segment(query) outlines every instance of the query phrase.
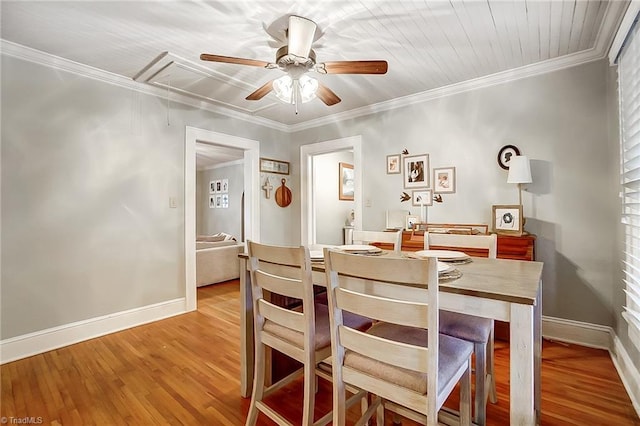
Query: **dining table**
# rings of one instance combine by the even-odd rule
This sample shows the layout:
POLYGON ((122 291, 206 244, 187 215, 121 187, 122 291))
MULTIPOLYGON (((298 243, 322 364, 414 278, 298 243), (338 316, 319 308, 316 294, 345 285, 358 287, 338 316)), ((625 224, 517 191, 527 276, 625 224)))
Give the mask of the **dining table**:
MULTIPOLYGON (((458 279, 439 280, 439 309, 509 322, 510 406, 510 424, 522 426, 539 424, 541 396, 541 355, 542 345, 541 326, 542 262, 474 257, 468 263, 456 264, 458 279)), ((248 255, 242 252, 239 256, 240 264, 240 300, 241 346, 240 350, 241 372, 241 395, 246 398, 251 396, 254 366, 253 313, 250 274, 248 270, 248 255)), ((314 261, 311 265, 314 285, 326 286, 325 268, 323 261, 314 261)), ((412 256, 411 252, 403 253, 384 252, 384 256, 412 256)))

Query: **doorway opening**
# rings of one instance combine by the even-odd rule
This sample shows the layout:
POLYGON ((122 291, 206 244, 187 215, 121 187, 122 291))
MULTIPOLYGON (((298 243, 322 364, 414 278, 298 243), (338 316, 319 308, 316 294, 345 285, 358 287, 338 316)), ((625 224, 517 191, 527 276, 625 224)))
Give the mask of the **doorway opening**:
MULTIPOLYGON (((320 204, 321 194, 320 188, 328 176, 314 177, 314 163, 320 163, 324 155, 331 153, 337 153, 352 152, 354 179, 354 200, 350 205, 354 212, 355 217, 354 224, 354 229, 362 229, 362 150, 361 135, 327 141, 306 145, 300 147, 301 158, 301 245, 310 245, 322 243, 324 237, 318 238, 318 225, 326 226, 318 216, 324 207, 320 204)), ((341 223, 336 222, 333 226, 340 229, 336 232, 342 232, 342 228, 347 217, 345 214, 341 223)), ((338 177, 336 172, 335 177, 328 177, 337 181, 338 177)))
MULTIPOLYGON (((260 240, 260 202, 258 190, 259 186, 259 141, 239 137, 217 132, 187 126, 185 138, 185 177, 184 200, 185 228, 184 232, 185 272, 185 311, 192 311, 197 308, 196 291, 196 273, 195 250, 197 197, 202 198, 202 194, 198 193, 196 187, 196 144, 203 144, 242 151, 243 171, 244 179, 242 191, 244 195, 243 211, 244 239, 260 240)), ((239 234, 238 239, 242 238, 239 234)))

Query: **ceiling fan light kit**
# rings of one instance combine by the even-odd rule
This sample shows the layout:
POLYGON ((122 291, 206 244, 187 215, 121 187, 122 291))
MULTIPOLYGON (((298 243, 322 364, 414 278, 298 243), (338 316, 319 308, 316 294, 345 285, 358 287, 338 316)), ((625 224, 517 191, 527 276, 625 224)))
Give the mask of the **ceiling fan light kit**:
POLYGON ((308 102, 316 98, 316 94, 318 87, 318 82, 317 80, 306 75, 302 75, 299 79, 293 79, 288 74, 273 81, 273 90, 278 99, 286 103, 297 103, 296 100, 299 100, 301 104, 308 102))
POLYGON ((330 89, 306 74, 311 71, 317 72, 321 74, 386 74, 388 67, 387 62, 382 60, 368 61, 333 61, 320 63, 316 63, 316 54, 312 49, 317 27, 313 21, 299 16, 292 15, 288 17, 287 45, 281 47, 277 50, 275 64, 258 60, 208 54, 200 55, 201 60, 261 67, 269 69, 279 69, 287 75, 266 83, 245 98, 249 100, 259 100, 272 91, 280 101, 295 105, 295 113, 298 114, 298 104, 305 103, 317 97, 329 107, 338 103, 342 100, 330 89))

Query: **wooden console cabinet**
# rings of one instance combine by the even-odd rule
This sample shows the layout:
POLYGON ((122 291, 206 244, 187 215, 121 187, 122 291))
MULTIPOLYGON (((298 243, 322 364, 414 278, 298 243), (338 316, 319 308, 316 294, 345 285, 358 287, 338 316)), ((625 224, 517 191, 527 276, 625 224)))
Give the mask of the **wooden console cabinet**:
MULTIPOLYGON (((497 240, 497 258, 531 261, 535 260, 535 235, 529 234, 521 236, 498 235, 497 240)), ((402 251, 418 251, 424 249, 424 231, 403 231, 402 240, 402 251)), ((486 256, 486 250, 473 250, 465 249, 465 252, 471 256, 486 256)), ((375 244, 385 248, 384 244, 375 244)), ((436 245, 431 249, 440 249, 436 245)))

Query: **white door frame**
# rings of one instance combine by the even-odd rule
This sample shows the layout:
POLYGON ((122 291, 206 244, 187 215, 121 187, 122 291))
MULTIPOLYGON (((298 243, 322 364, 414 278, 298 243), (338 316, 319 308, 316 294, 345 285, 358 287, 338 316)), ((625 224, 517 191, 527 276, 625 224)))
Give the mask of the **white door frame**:
POLYGON ((260 241, 260 200, 258 190, 260 186, 259 175, 259 141, 239 137, 217 132, 186 126, 185 143, 184 207, 185 221, 184 237, 185 263, 185 311, 192 311, 197 309, 196 288, 196 274, 195 249, 196 227, 196 157, 195 148, 196 142, 202 142, 235 148, 244 150, 244 183, 245 205, 244 219, 245 227, 245 240, 250 239, 256 241, 260 241))
POLYGON ((316 243, 315 225, 316 221, 314 204, 315 202, 312 160, 314 155, 324 154, 337 151, 341 151, 352 149, 354 158, 354 210, 355 216, 354 229, 362 229, 362 199, 362 139, 360 135, 350 137, 326 141, 312 144, 304 145, 300 146, 301 182, 301 244, 306 246, 311 245, 316 243))

